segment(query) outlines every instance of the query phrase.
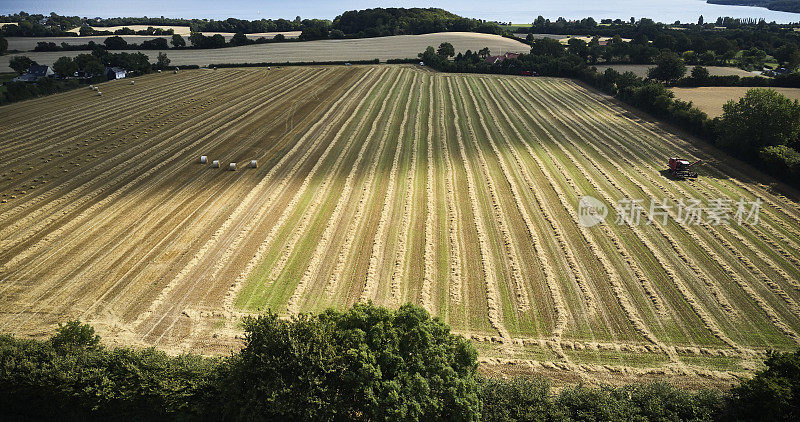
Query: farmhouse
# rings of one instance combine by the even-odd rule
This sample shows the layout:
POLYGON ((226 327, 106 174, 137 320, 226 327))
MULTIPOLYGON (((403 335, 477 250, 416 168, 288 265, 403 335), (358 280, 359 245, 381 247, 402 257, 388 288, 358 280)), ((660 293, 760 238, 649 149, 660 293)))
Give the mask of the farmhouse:
POLYGON ((35 82, 40 79, 44 77, 49 77, 54 75, 54 72, 51 67, 44 65, 32 65, 26 73, 13 79, 13 81, 18 82, 35 82))
POLYGON ((120 79, 125 78, 127 73, 126 70, 118 67, 107 67, 105 72, 108 79, 109 80, 120 79))
POLYGON ((489 56, 485 59, 487 63, 492 64, 498 63, 504 60, 509 59, 517 59, 520 55, 517 53, 506 52, 505 54, 496 56, 489 56))

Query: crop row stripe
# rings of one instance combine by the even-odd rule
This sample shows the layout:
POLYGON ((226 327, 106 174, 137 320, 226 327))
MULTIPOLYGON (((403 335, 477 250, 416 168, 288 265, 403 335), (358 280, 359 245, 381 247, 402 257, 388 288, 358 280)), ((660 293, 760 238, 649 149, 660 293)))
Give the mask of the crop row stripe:
MULTIPOLYGON (((336 143, 340 135, 349 125, 362 108, 366 106, 364 92, 373 86, 374 81, 385 75, 386 71, 373 73, 369 71, 363 75, 332 105, 327 113, 319 120, 318 125, 326 123, 320 134, 313 134, 313 130, 307 131, 305 136, 315 135, 314 148, 306 149, 301 159, 296 162, 289 174, 294 175, 305 163, 308 158, 333 127, 334 119, 346 111, 343 107, 340 111, 341 104, 345 104, 344 99, 349 97, 360 99, 357 107, 340 127, 339 132, 334 136, 334 141, 329 143, 322 155, 316 161, 309 174, 315 173, 336 143), (359 95, 352 95, 355 91, 359 95)), ((283 211, 242 271, 237 277, 231 287, 226 294, 224 302, 224 309, 232 311, 237 294, 254 269, 262 262, 266 253, 272 246, 276 236, 291 214, 295 211, 294 206, 307 188, 311 177, 305 177, 303 185, 297 191, 288 205, 284 207, 283 211)), ((285 186, 293 178, 285 177, 281 179, 281 187, 285 186)), ((277 195, 267 200, 270 206, 277 195)), ((271 207, 262 207, 271 211, 271 207)), ((343 151, 340 157, 346 155, 343 151)), ((249 299, 245 307, 249 306, 249 299)), ((349 148, 349 143, 344 149, 349 148)))
MULTIPOLYGON (((398 306, 402 299, 401 289, 404 277, 405 268, 407 264, 407 250, 408 238, 411 234, 412 214, 414 206, 415 183, 417 164, 417 158, 419 146, 421 113, 421 105, 424 100, 423 89, 425 85, 431 86, 430 81, 426 80, 419 84, 419 89, 417 101, 417 111, 414 124, 413 141, 411 153, 411 161, 407 170, 405 200, 403 204, 403 212, 400 224, 400 229, 391 278, 392 306, 398 306)), ((422 295, 422 305, 427 309, 432 309, 430 301, 430 290, 428 290, 427 301, 425 295, 422 295)))
MULTIPOLYGON (((399 101, 392 101, 391 110, 382 131, 376 153, 372 156, 372 160, 359 196, 359 201, 356 205, 354 216, 350 219, 344 241, 340 246, 334 270, 326 285, 326 293, 330 298, 338 288, 343 277, 346 262, 356 237, 358 229, 362 224, 366 207, 369 203, 369 197, 372 193, 372 185, 379 162, 385 148, 391 125, 391 119, 394 115, 399 105, 399 101)), ((385 112, 390 99, 397 98, 391 95, 385 98, 377 117, 373 120, 371 129, 366 139, 372 139, 378 128, 378 123, 385 112)), ((355 173, 351 173, 346 180, 344 190, 349 198, 354 188, 355 173)), ((349 201, 341 201, 337 205, 338 209, 333 212, 340 214, 349 201)), ((325 230, 330 232, 332 236, 333 230, 342 222, 330 220, 331 226, 325 230)), ((355 167, 359 166, 366 150, 364 146, 359 153, 355 167)), ((408 72, 402 72, 401 77, 405 79, 404 84, 408 82, 408 72)), ((391 93, 399 81, 399 78, 392 87, 391 93)), ((317 271, 318 263, 313 270, 310 266, 309 270, 317 271)), ((321 249, 318 245, 317 250, 321 249)))
MULTIPOLYGON (((360 299, 361 303, 374 299, 381 277, 381 268, 383 267, 387 240, 389 236, 388 229, 389 220, 395 198, 396 184, 400 158, 405 143, 406 127, 408 121, 410 106, 413 101, 409 92, 400 126, 400 132, 397 137, 398 141, 395 148, 395 153, 391 165, 387 187, 382 207, 377 230, 373 238, 372 247, 366 278, 360 299)), ((416 86, 418 74, 414 71, 411 87, 416 86)), ((396 297, 393 288, 391 296, 396 297)), ((399 294, 399 284, 397 292, 399 294)))
POLYGON ((452 87, 451 78, 446 79, 453 119, 461 159, 464 164, 468 187, 468 194, 473 214, 473 220, 478 236, 479 246, 484 275, 489 322, 500 335, 504 342, 511 342, 511 337, 503 323, 500 311, 502 304, 498 287, 497 275, 491 255, 489 238, 483 222, 484 217, 477 199, 476 184, 466 152, 466 148, 463 141, 455 98, 452 87))

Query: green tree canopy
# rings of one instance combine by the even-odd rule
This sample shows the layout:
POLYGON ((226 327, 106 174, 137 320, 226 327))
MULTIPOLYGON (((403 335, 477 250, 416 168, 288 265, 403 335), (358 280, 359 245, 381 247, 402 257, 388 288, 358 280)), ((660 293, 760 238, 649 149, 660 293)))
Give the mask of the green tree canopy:
POLYGON ((769 353, 765 362, 766 368, 755 375, 752 379, 745 381, 732 389, 729 398, 730 420, 755 421, 795 421, 800 420, 800 350, 793 353, 769 353))
POLYGON ((79 54, 74 58, 74 62, 78 69, 90 75, 96 75, 103 74, 106 68, 98 57, 92 54, 79 54))
POLYGON ((564 53, 564 46, 557 40, 550 38, 545 37, 535 40, 532 46, 531 51, 531 55, 538 55, 558 57, 562 56, 564 53))
POLYGON ((170 60, 165 52, 159 52, 157 58, 157 62, 156 67, 160 69, 164 69, 168 67, 170 63, 170 60))
POLYGON ((450 333, 446 325, 437 319, 432 319, 424 309, 407 304, 396 311, 359 303, 347 312, 329 310, 317 316, 301 315, 285 321, 272 313, 245 321, 246 343, 237 360, 231 364, 225 391, 220 391, 223 418, 251 420, 261 418, 277 420, 476 420, 479 414, 476 378, 477 353, 469 341, 450 333))
POLYGON ((709 77, 709 72, 705 67, 699 66, 694 66, 691 72, 691 77, 699 81, 704 81, 708 79, 709 77))
POLYGON ((650 78, 667 82, 676 80, 684 76, 686 70, 686 66, 682 59, 676 54, 668 50, 664 50, 656 57, 655 62, 656 66, 648 71, 648 76, 650 78))
POLYGON ((27 56, 13 56, 9 61, 9 65, 14 71, 20 75, 28 71, 28 69, 33 65, 38 64, 27 56))
POLYGON ((54 72, 62 77, 66 77, 73 76, 76 71, 78 70, 77 66, 71 57, 65 56, 57 59, 53 64, 53 68, 54 72))
POLYGON ((773 90, 767 89, 754 88, 749 90, 744 97, 736 101, 731 100, 723 106, 724 113, 720 122, 720 143, 742 154, 756 154, 763 146, 780 145, 786 145, 797 149, 800 136, 800 105, 797 100, 792 100, 773 90))
POLYGON ((178 48, 186 46, 186 42, 182 36, 178 34, 173 34, 172 36, 171 43, 174 47, 178 48))
POLYGON ((455 51, 453 46, 451 43, 447 42, 442 42, 437 50, 437 54, 441 57, 445 58, 449 57, 453 57, 455 55, 455 51))
POLYGON ((105 39, 104 42, 105 46, 110 50, 118 50, 125 49, 128 45, 127 41, 119 36, 112 36, 105 39))

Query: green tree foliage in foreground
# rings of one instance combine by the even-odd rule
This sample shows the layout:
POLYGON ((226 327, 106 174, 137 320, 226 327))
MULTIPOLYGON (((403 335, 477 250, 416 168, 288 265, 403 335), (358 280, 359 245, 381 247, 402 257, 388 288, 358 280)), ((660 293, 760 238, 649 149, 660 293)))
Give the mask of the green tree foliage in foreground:
POLYGON ((451 334, 448 326, 437 319, 431 319, 426 311, 416 306, 406 305, 395 311, 360 303, 347 312, 328 311, 316 316, 302 315, 290 321, 280 319, 273 313, 245 320, 246 345, 239 355, 229 361, 220 383, 226 387, 219 390, 222 415, 250 420, 259 418, 297 420, 476 420, 479 410, 475 373, 477 366, 477 353, 472 345, 462 337, 451 334))
POLYGON ((767 368, 757 374, 753 379, 747 380, 733 388, 728 399, 730 403, 730 412, 729 419, 734 420, 759 421, 795 421, 800 420, 800 351, 793 353, 770 353, 765 362, 767 368))
POLYGON ((467 340, 450 333, 448 326, 413 304, 393 310, 362 304, 344 312, 330 310, 318 315, 302 315, 286 321, 271 313, 244 321, 246 337, 243 350, 225 358, 206 358, 194 355, 169 356, 154 349, 106 349, 90 326, 75 321, 60 325, 52 339, 44 341, 17 339, 9 335, 0 335, 0 420, 294 420, 347 421, 357 420, 492 421, 661 421, 796 420, 800 415, 800 353, 769 353, 765 369, 725 394, 715 390, 689 392, 665 383, 636 384, 618 388, 573 386, 554 394, 545 378, 486 379, 476 376, 477 352, 467 340))

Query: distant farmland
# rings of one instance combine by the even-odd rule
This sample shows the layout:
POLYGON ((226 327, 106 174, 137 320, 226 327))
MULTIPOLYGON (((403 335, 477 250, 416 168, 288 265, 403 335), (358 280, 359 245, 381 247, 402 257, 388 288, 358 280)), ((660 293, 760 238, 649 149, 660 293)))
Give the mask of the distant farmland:
MULTIPOLYGON (((711 117, 721 116, 723 113, 723 105, 731 100, 737 101, 745 95, 750 88, 746 87, 699 87, 695 88, 671 88, 677 98, 684 101, 690 101, 701 110, 705 112, 711 117)), ((800 88, 768 88, 776 91, 791 99, 800 99, 800 88)))
MULTIPOLYGON (((469 49, 477 51, 487 46, 493 54, 502 54, 506 52, 528 53, 531 48, 524 43, 496 35, 466 32, 446 32, 420 35, 405 35, 373 38, 274 43, 213 49, 201 49, 165 50, 173 65, 198 65, 203 66, 214 63, 299 62, 326 61, 369 60, 377 58, 381 60, 404 58, 414 58, 428 46, 436 47, 443 42, 452 42, 456 52, 463 52, 469 49)), ((24 54, 39 63, 51 65, 60 56, 74 56, 86 51, 65 51, 63 52, 32 52, 24 54)), ((13 55, 0 56, 0 72, 11 71, 8 62, 13 55)), ((150 57, 150 62, 155 62, 160 51, 156 50, 141 50, 150 57)))
POLYGON ((513 364, 515 368, 570 370, 595 378, 607 374, 681 374, 722 379, 750 370, 766 348, 790 350, 800 342, 800 206, 771 187, 759 173, 631 115, 608 98, 563 79, 438 74, 403 65, 183 71, 101 84, 102 97, 83 89, 0 108, 0 194, 0 331, 41 336, 70 317, 92 322, 107 340, 125 344, 154 345, 168 350, 222 353, 237 345, 238 318, 268 309, 286 315, 370 301, 391 307, 410 302, 421 305, 476 342, 484 362, 513 364), (578 200, 586 194, 610 205, 623 198, 683 200, 725 198, 763 201, 758 225, 670 224, 618 225, 612 209, 604 222, 589 228, 579 223, 578 200), (704 160, 698 180, 678 182, 661 175, 669 156, 704 160), (221 162, 221 169, 198 163, 201 154, 221 162))

